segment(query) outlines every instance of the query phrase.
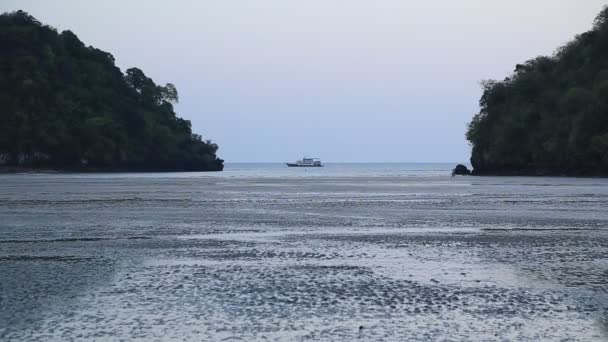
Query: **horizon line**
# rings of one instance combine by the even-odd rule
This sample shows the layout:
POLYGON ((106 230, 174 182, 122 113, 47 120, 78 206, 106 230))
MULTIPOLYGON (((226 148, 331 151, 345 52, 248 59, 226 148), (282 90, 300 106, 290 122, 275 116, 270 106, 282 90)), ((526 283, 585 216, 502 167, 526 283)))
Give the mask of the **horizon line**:
MULTIPOLYGON (((446 164, 455 163, 453 164, 465 163, 470 164, 470 161, 465 162, 449 161, 438 162, 436 161, 427 162, 421 161, 325 161, 322 163, 339 164, 406 164, 446 164)), ((227 164, 283 164, 288 162, 282 161, 226 161, 225 159, 224 163, 227 164)))

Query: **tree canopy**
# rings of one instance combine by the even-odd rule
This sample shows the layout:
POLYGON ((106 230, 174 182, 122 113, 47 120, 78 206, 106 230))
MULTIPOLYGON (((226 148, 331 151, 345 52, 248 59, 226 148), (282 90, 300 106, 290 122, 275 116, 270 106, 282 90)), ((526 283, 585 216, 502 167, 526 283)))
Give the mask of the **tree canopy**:
POLYGON ((483 94, 480 100, 480 111, 470 122, 466 136, 472 146, 471 161, 475 174, 497 174, 608 175, 608 8, 605 8, 597 17, 591 30, 577 36, 574 40, 559 48, 553 56, 542 56, 517 65, 513 74, 502 81, 482 81, 483 94))
POLYGON ((44 25, 23 11, 0 14, 0 123, 0 164, 12 166, 45 167, 68 169, 166 171, 223 170, 223 161, 216 156, 218 146, 192 133, 190 121, 177 117, 173 105, 179 101, 177 89, 173 84, 157 85, 138 68, 131 68, 122 73, 111 54, 84 44, 70 31, 57 32, 54 28, 44 25))

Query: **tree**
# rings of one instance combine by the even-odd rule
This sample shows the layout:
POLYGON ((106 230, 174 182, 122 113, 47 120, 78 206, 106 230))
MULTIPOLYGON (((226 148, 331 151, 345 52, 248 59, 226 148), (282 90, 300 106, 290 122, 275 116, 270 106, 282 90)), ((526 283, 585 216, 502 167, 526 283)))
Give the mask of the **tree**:
POLYGON ((160 87, 161 99, 162 101, 166 101, 172 103, 178 103, 179 99, 178 92, 175 86, 171 83, 167 83, 164 87, 160 87))

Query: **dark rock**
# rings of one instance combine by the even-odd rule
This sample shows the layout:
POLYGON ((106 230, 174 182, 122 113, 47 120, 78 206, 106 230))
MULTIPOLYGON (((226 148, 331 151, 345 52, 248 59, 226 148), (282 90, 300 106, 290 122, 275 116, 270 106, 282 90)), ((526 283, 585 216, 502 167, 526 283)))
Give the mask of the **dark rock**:
POLYGON ((455 175, 471 175, 471 172, 465 165, 459 164, 454 168, 453 173, 455 175))

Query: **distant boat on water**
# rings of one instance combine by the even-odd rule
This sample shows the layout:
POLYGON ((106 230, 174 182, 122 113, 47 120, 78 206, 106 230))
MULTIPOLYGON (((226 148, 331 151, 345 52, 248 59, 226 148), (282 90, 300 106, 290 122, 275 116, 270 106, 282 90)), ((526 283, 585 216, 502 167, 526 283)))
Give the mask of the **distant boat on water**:
POLYGON ((302 160, 299 160, 295 163, 287 163, 285 164, 289 167, 323 167, 323 166, 319 158, 302 158, 302 160))

